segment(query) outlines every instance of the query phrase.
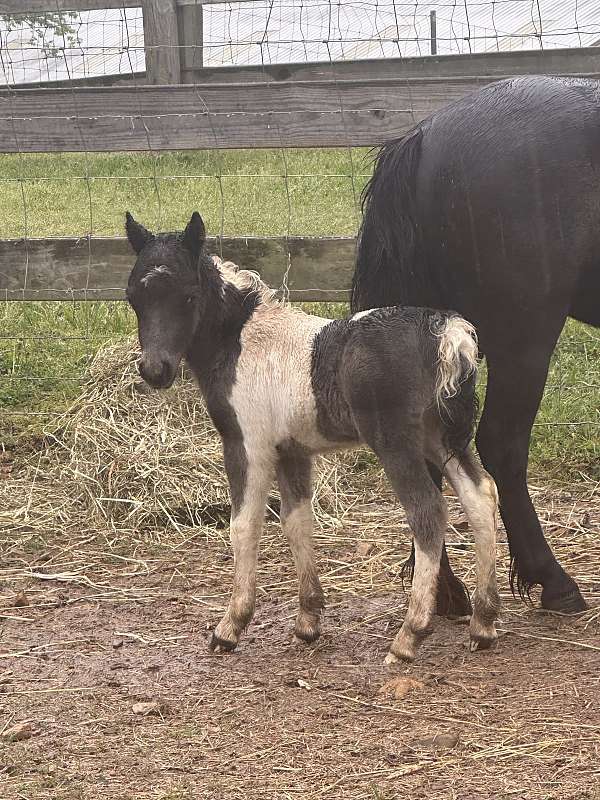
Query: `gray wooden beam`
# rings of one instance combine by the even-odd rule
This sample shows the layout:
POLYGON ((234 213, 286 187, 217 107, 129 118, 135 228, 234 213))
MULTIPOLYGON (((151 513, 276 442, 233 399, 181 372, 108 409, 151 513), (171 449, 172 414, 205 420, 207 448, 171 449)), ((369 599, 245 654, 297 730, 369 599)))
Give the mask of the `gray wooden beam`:
POLYGON ((181 75, 180 66, 179 33, 177 17, 177 9, 175 0, 143 0, 143 24, 147 82, 151 84, 179 84, 181 75))
POLYGON ((8 13, 13 14, 23 14, 64 11, 82 11, 106 9, 140 7, 143 0, 0 0, 0 14, 8 13))
POLYGON ((281 147, 357 146, 377 144, 388 138, 401 134, 437 109, 485 84, 489 79, 457 79, 391 80, 363 81, 313 81, 275 84, 265 83, 198 86, 123 86, 68 89, 12 90, 0 91, 0 152, 128 151, 281 147))
MULTIPOLYGON (((79 238, 0 240, 0 300, 78 300, 123 299, 127 279, 134 263, 134 256, 126 238, 79 238)), ((347 301, 354 264, 355 242, 354 238, 306 238, 302 237, 274 238, 234 237, 208 240, 208 249, 244 268, 256 270, 271 287, 278 288, 285 282, 289 289, 291 299, 311 301, 347 301)))
POLYGON ((264 65, 220 67, 204 67, 198 71, 185 69, 182 76, 184 82, 205 84, 220 83, 260 82, 264 81, 281 82, 316 80, 353 80, 464 77, 480 78, 489 77, 503 77, 526 74, 600 75, 600 47, 588 47, 530 51, 470 54, 464 55, 432 56, 323 62, 287 63, 264 65))
POLYGON ((195 2, 182 5, 178 4, 177 14, 179 31, 181 73, 182 77, 185 71, 192 75, 203 66, 203 18, 202 3, 195 0, 195 2))

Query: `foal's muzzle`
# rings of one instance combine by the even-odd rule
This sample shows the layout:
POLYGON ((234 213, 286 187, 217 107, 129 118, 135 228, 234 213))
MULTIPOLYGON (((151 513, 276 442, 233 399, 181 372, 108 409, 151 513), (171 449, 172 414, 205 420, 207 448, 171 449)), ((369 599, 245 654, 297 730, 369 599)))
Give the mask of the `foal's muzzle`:
POLYGON ((173 384, 176 374, 177 368, 177 364, 167 360, 161 359, 148 359, 143 357, 138 366, 139 372, 144 381, 154 388, 168 388, 173 384))

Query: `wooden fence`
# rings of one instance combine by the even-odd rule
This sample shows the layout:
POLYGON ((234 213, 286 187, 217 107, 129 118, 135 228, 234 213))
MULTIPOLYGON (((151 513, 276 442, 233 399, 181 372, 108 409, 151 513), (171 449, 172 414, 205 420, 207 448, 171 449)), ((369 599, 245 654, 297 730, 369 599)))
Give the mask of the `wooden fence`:
MULTIPOLYGON (((0 91, 0 153, 186 150, 212 148, 348 147, 377 145, 389 137, 401 135, 430 113, 488 83, 510 76, 535 73, 600 77, 600 48, 589 48, 360 61, 207 68, 202 66, 202 3, 191 0, 0 0, 0 14, 142 6, 147 72, 113 86, 61 86, 39 89, 12 87, 0 91)), ((93 238, 86 239, 0 240, 0 297, 11 299, 120 299, 132 261, 123 238, 93 238)), ((213 248, 232 260, 260 271, 269 282, 278 287, 287 271, 293 299, 344 299, 352 271, 355 240, 298 238, 252 239, 245 238, 216 240, 213 248)))

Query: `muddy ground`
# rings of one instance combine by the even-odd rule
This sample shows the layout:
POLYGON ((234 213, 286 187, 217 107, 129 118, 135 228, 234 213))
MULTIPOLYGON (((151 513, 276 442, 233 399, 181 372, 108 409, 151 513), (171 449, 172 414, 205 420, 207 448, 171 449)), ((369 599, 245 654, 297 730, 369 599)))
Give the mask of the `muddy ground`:
MULTIPOLYGON (((179 540, 151 535, 131 543, 112 533, 78 529, 54 534, 43 543, 24 528, 4 537, 0 589, 0 796, 6 800, 188 800, 204 798, 357 798, 428 798, 525 798, 529 800, 600 800, 600 514, 589 493, 547 506, 545 516, 553 546, 581 583, 593 609, 577 619, 546 615, 511 599, 506 580, 506 545, 502 543, 501 587, 504 603, 498 645, 490 652, 469 654, 467 627, 438 618, 435 633, 425 642, 413 666, 383 667, 383 658, 407 604, 397 572, 408 543, 374 535, 378 529, 370 519, 370 541, 359 551, 349 536, 316 542, 328 602, 322 639, 307 647, 293 641, 294 585, 288 555, 275 524, 269 524, 259 570, 260 589, 256 618, 235 654, 210 654, 207 640, 224 607, 232 566, 224 531, 183 532, 179 540)), ((469 554, 455 528, 450 554, 469 582, 469 554)), ((381 527, 389 516, 381 508, 381 527)))

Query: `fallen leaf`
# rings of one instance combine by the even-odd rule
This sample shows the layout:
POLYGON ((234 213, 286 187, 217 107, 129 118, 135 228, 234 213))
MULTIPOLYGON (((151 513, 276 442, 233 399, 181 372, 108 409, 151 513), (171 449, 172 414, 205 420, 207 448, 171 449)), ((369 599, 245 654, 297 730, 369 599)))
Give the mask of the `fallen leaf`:
POLYGON ((164 710, 163 705, 157 701, 151 701, 147 702, 142 702, 136 703, 131 707, 134 714, 143 716, 156 715, 161 715, 164 710))
POLYGON ((359 557, 365 557, 369 555, 374 548, 374 544, 371 542, 362 541, 357 544, 356 552, 359 557))
POLYGON ((412 691, 422 688, 424 684, 416 679, 406 676, 400 676, 385 683, 380 689, 379 694, 393 698, 397 700, 402 700, 412 691))
POLYGON ((12 726, 7 729, 1 734, 1 738, 5 741, 12 742, 24 741, 38 734, 39 732, 35 725, 30 722, 23 722, 12 726))

